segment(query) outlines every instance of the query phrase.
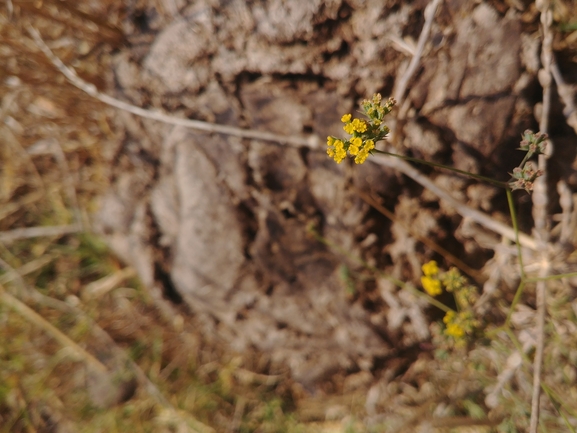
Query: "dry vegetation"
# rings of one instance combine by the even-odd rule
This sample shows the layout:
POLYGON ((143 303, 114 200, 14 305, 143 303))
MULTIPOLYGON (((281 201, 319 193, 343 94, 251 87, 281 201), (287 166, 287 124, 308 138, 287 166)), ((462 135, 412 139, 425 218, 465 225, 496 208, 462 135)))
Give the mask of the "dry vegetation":
POLYGON ((118 2, 87 2, 77 8, 71 3, 49 2, 12 2, 13 10, 0 9, 1 126, 0 253, 0 335, 0 432, 63 431, 214 431, 196 419, 221 431, 280 431, 297 424, 287 414, 294 408, 287 385, 278 385, 283 376, 259 375, 246 368, 263 369, 267 361, 255 355, 242 358, 224 356, 217 342, 207 343, 188 325, 163 319, 136 281, 133 271, 119 262, 99 239, 91 234, 89 216, 96 198, 108 185, 108 162, 120 139, 114 128, 114 112, 68 84, 31 41, 24 28, 30 24, 38 28, 66 63, 74 66, 81 77, 104 89, 110 51, 123 41, 117 28, 121 12, 118 2))
MULTIPOLYGON (((118 2, 102 0, 74 5, 53 0, 41 2, 12 1, 3 3, 0 14, 0 270, 0 432, 243 431, 415 431, 416 425, 429 417, 429 427, 438 431, 479 425, 475 431, 490 431, 498 423, 502 432, 525 428, 530 412, 532 352, 516 351, 512 341, 528 347, 533 336, 529 331, 516 332, 534 319, 534 312, 525 306, 513 314, 511 329, 500 329, 460 354, 438 348, 435 358, 429 353, 417 360, 398 381, 382 381, 366 395, 355 391, 366 378, 361 373, 333 384, 325 397, 311 398, 282 371, 271 371, 266 354, 246 353, 232 356, 219 342, 203 336, 179 315, 168 318, 139 286, 133 271, 117 260, 90 230, 90 215, 96 198, 107 189, 109 163, 121 138, 115 131, 115 112, 69 85, 40 52, 26 32, 26 25, 34 24, 66 64, 74 66, 81 77, 104 90, 110 83, 108 68, 110 52, 123 43, 119 29, 123 12, 118 2), (483 400, 488 389, 502 389, 504 393, 494 407, 483 400), (371 398, 388 396, 387 408, 371 398), (21 229, 38 228, 35 233, 21 229)), ((542 398, 542 431, 568 431, 577 425, 577 305, 574 300, 575 280, 561 279, 548 282, 548 313, 543 379, 548 394, 542 398)), ((556 41, 561 49, 576 44, 577 3, 557 1, 559 26, 564 32, 556 41)), ((567 264, 575 263, 575 255, 568 257, 567 264)), ((506 314, 509 305, 497 306, 506 314)))

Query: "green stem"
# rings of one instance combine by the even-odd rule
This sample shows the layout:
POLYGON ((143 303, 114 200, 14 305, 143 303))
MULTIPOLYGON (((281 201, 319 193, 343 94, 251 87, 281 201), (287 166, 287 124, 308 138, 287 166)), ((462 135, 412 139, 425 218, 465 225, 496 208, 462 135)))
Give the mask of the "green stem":
POLYGON ((526 275, 525 274, 523 262, 522 251, 519 239, 519 231, 517 217, 512 195, 512 191, 507 187, 506 194, 509 208, 512 221, 513 228, 515 233, 515 239, 519 260, 521 278, 525 279, 526 275))
POLYGON ((524 157, 520 164, 519 163, 518 167, 523 168, 524 165, 529 159, 532 155, 529 151, 524 157))
POLYGON ((395 157, 405 160, 422 164, 437 168, 441 168, 460 174, 479 180, 484 181, 502 188, 508 188, 507 183, 499 181, 480 175, 475 174, 465 171, 457 169, 453 167, 424 160, 403 155, 393 153, 385 151, 374 149, 373 152, 395 157))
POLYGON ((505 327, 509 327, 512 315, 516 306, 519 301, 524 289, 525 285, 525 281, 523 279, 520 283, 514 296, 514 298, 509 309, 506 321, 505 322, 505 327))
POLYGON ((508 336, 515 347, 526 363, 530 365, 531 361, 523 349, 522 345, 510 327, 507 326, 503 328, 504 331, 508 336))
POLYGON ((537 277, 527 278, 526 277, 525 282, 530 283, 541 281, 558 280, 558 279, 575 277, 577 276, 577 272, 572 272, 574 273, 570 273, 555 275, 553 275, 545 277, 537 277))
POLYGON ((541 383, 541 387, 548 396, 553 405, 559 414, 563 419, 566 425, 571 432, 575 433, 575 429, 572 427, 564 411, 571 415, 571 416, 575 417, 575 410, 573 410, 564 403, 564 401, 554 390, 544 383, 541 383), (561 412, 561 408, 565 410, 561 412))
POLYGON ((515 240, 517 248, 519 264, 520 268, 520 274, 521 280, 516 292, 513 300, 510 307, 505 324, 505 326, 509 326, 512 314, 523 292, 526 282, 526 277, 524 269, 522 251, 521 246, 519 240, 519 232, 517 219, 516 212, 513 201, 512 193, 510 189, 507 189, 506 192, 513 227, 515 234, 515 240))

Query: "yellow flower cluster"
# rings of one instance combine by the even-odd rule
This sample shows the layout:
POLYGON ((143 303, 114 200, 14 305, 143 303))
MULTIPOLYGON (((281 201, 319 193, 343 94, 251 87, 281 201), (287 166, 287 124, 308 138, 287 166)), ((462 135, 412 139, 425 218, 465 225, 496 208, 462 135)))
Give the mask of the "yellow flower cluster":
POLYGON ((452 337, 456 339, 462 338, 464 336, 465 332, 464 328, 461 325, 459 320, 460 312, 459 314, 454 311, 448 311, 443 320, 446 326, 445 334, 452 337))
POLYGON ((346 156, 346 152, 343 141, 330 136, 327 139, 327 146, 328 144, 327 154, 332 158, 338 163, 342 162, 346 156))
POLYGON ((472 335, 476 329, 480 326, 480 322, 476 319, 472 307, 478 297, 477 292, 475 287, 467 283, 467 281, 461 274, 457 268, 451 268, 449 271, 441 273, 436 261, 432 260, 422 265, 423 276, 421 278, 421 282, 424 289, 430 296, 436 296, 442 293, 443 288, 448 292, 454 293, 458 311, 451 310, 447 312, 443 320, 446 326, 444 332, 445 335, 451 337, 459 344, 464 344, 466 335, 472 335))
POLYGON ((374 149, 375 146, 373 140, 367 140, 365 143, 364 147, 363 147, 359 150, 357 150, 358 148, 353 149, 349 148, 349 152, 353 155, 355 156, 355 163, 357 164, 361 164, 365 162, 369 155, 370 151, 374 149), (355 152, 357 153, 352 153, 355 152))
POLYGON ((330 136, 327 139, 327 154, 338 163, 342 162, 346 157, 347 153, 353 157, 356 164, 363 164, 375 148, 375 143, 385 137, 389 132, 388 127, 382 123, 382 118, 389 113, 394 105, 395 101, 391 99, 381 105, 381 94, 375 94, 372 101, 365 100, 361 105, 368 120, 354 119, 350 113, 342 116, 341 120, 344 124, 343 128, 345 132, 352 136, 350 139, 340 139, 330 136))
POLYGON ((351 114, 346 114, 341 120, 346 124, 342 127, 348 134, 353 135, 355 132, 362 133, 366 132, 367 128, 367 125, 365 121, 359 119, 355 119, 350 122, 351 114), (348 119, 344 122, 343 119, 348 119))
POLYGON ((474 330, 480 326, 480 322, 474 317, 472 310, 469 310, 457 312, 453 311, 449 311, 445 316, 443 320, 446 326, 445 335, 452 337, 456 340, 460 340, 467 334, 473 334, 474 330))
POLYGON ((439 269, 436 261, 432 260, 422 265, 422 270, 425 276, 434 276, 438 275, 439 271, 439 269))
POLYGON ((380 125, 383 118, 391 111, 394 106, 396 102, 393 98, 389 98, 383 105, 381 95, 377 93, 373 97, 371 101, 367 100, 363 100, 362 106, 365 112, 375 125, 380 125))
POLYGON ((338 163, 341 163, 345 158, 348 150, 351 156, 355 156, 355 163, 360 164, 364 163, 368 157, 370 153, 375 147, 374 141, 370 139, 364 141, 359 137, 354 137, 350 140, 345 142, 329 135, 327 138, 327 154, 338 163))
POLYGON ((422 270, 424 274, 421 278, 421 282, 423 287, 427 293, 431 296, 436 296, 442 293, 442 289, 441 282, 438 278, 439 269, 437 263, 434 261, 430 261, 422 266, 422 270))

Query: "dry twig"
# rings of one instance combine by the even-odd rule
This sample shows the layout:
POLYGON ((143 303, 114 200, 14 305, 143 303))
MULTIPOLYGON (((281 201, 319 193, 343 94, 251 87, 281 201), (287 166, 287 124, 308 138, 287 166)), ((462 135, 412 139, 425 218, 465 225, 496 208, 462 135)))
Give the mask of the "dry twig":
POLYGON ((314 135, 307 137, 300 137, 286 136, 260 131, 243 129, 230 126, 216 124, 195 120, 180 118, 155 111, 147 110, 119 100, 103 93, 99 92, 94 85, 90 84, 79 78, 76 72, 66 66, 51 50, 42 39, 38 31, 33 27, 29 26, 28 31, 36 44, 62 74, 75 86, 89 95, 106 104, 142 117, 178 126, 182 126, 190 128, 209 132, 229 135, 238 137, 283 143, 314 148, 320 148, 320 141, 318 137, 314 135))
POLYGON ((0 242, 9 243, 19 239, 24 239, 38 237, 61 236, 82 231, 80 224, 70 224, 72 225, 52 226, 42 226, 16 229, 0 232, 0 242))
POLYGON ((1 284, 0 287, 0 301, 12 309, 19 314, 25 319, 34 324, 50 335, 62 345, 68 348, 88 365, 98 372, 103 373, 107 373, 107 368, 96 358, 85 350, 29 307, 7 292, 1 284))
MULTIPOLYGON (((547 223, 547 207, 548 203, 547 190, 547 156, 542 154, 538 160, 539 168, 543 174, 534 184, 533 199, 533 216, 535 224, 535 232, 540 253, 541 265, 539 277, 543 278, 549 276, 551 268, 551 263, 547 246, 549 238, 547 223)), ((540 280, 536 284, 537 322, 537 336, 536 349, 533 367, 533 387, 529 433, 537 433, 540 407, 541 375, 544 346, 544 332, 546 313, 546 281, 540 280)), ((542 53, 541 54, 542 68, 539 72, 539 77, 543 90, 543 103, 540 122, 539 121, 540 132, 547 133, 551 102, 551 83, 552 43, 553 35, 550 27, 552 22, 552 13, 547 0, 537 1, 537 6, 540 10, 543 35, 542 53)), ((549 155, 551 151, 551 143, 549 139, 549 155)))
POLYGON ((551 72, 557 86, 558 93, 565 107, 563 111, 564 115, 565 115, 567 124, 572 127, 577 134, 577 108, 574 103, 575 93, 572 87, 565 82, 557 64, 554 60, 551 63, 551 72))
MULTIPOLYGON (((414 180, 435 194, 440 198, 450 204, 459 214, 465 218, 469 218, 487 228, 512 241, 515 241, 515 233, 512 228, 494 219, 487 215, 460 202, 451 196, 447 191, 433 183, 433 181, 421 173, 403 160, 389 156, 381 155, 376 155, 372 160, 383 166, 396 169, 414 180)), ((519 240, 521 245, 530 249, 536 250, 537 246, 535 239, 525 234, 519 233, 519 240)))
POLYGON ((395 214, 377 202, 373 197, 359 189, 354 189, 361 199, 374 208, 380 213, 388 218, 393 222, 400 225, 405 230, 414 238, 442 256, 450 263, 454 265, 480 283, 481 283, 487 279, 478 271, 470 267, 464 262, 426 236, 422 236, 415 231, 408 223, 396 217, 395 214))
POLYGON ((410 80, 416 71, 422 55, 426 41, 428 40, 434 17, 438 6, 441 2, 441 0, 432 0, 425 9, 424 18, 425 16, 425 22, 418 41, 415 53, 412 58, 407 69, 399 81, 395 89, 393 97, 397 102, 401 103, 410 80))
POLYGON ((85 288, 82 294, 82 299, 94 299, 103 296, 125 280, 136 276, 135 268, 127 267, 112 274, 93 282, 89 283, 85 288))

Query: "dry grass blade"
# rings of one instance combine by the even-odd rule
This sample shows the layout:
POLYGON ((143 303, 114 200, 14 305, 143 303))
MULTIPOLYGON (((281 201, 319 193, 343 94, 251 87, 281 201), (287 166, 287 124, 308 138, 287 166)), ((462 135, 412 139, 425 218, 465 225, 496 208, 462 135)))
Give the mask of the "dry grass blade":
POLYGON ((136 276, 136 272, 132 267, 127 267, 115 273, 93 282, 87 285, 83 292, 83 298, 89 299, 102 296, 107 293, 123 281, 136 276))
POLYGON ((0 232, 0 242, 9 243, 21 239, 40 237, 50 237, 52 236, 57 237, 82 231, 80 224, 69 224, 71 225, 53 226, 46 226, 23 228, 0 232))
POLYGON ((21 267, 17 270, 10 269, 10 267, 3 261, 0 262, 0 267, 4 268, 8 272, 4 275, 0 276, 0 284, 6 284, 9 282, 28 274, 36 271, 42 268, 47 264, 54 260, 53 256, 47 254, 42 256, 35 260, 27 263, 21 267))
POLYGON ((107 369, 98 359, 79 346, 72 340, 51 324, 29 307, 5 291, 4 286, 0 286, 0 301, 12 309, 23 317, 43 330, 64 346, 68 348, 88 365, 96 371, 102 373, 106 373, 107 369))
MULTIPOLYGON (((127 364, 134 374, 138 382, 162 409, 162 413, 171 415, 172 423, 176 422, 183 431, 193 431, 203 433, 210 433, 214 431, 211 427, 205 425, 187 413, 177 410, 150 379, 146 375, 144 371, 137 365, 123 349, 119 347, 109 334, 81 310, 66 303, 41 294, 34 290, 27 290, 34 302, 64 312, 71 313, 75 318, 80 318, 86 322, 94 336, 103 341, 112 352, 116 358, 121 360, 127 364)), ((7 305, 27 320, 46 332, 97 372, 105 374, 111 373, 106 366, 28 306, 10 294, 0 284, 0 301, 7 305)), ((20 284, 25 285, 21 274, 1 260, 2 267, 8 271, 9 280, 18 279, 20 284)), ((134 274, 134 269, 127 268, 111 276, 115 283, 121 278, 127 278, 134 274)), ((32 265, 23 267, 25 271, 31 271, 47 261, 41 261, 32 265)), ((109 280, 102 282, 97 288, 111 285, 109 280)))

